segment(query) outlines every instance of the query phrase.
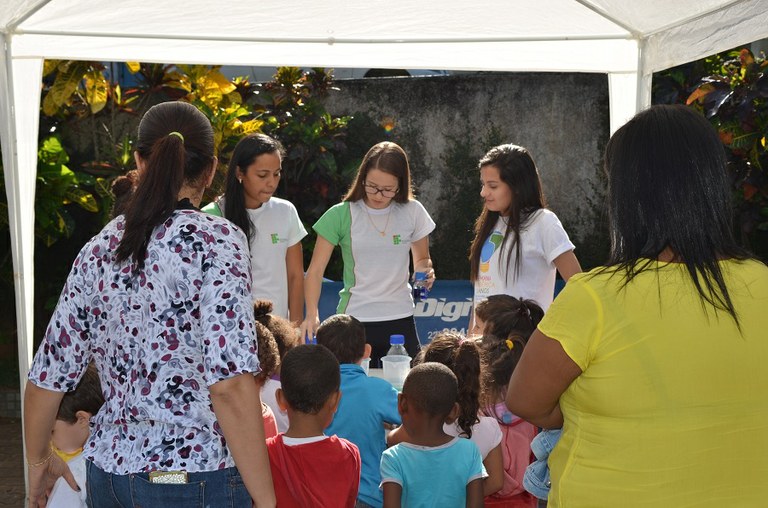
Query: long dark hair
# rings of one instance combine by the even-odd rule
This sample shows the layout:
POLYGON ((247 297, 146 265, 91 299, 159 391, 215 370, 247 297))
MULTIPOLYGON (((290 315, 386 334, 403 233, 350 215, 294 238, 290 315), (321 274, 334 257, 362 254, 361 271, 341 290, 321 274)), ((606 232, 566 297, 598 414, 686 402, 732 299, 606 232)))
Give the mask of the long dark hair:
POLYGON ((478 413, 480 406, 482 364, 480 350, 473 340, 465 340, 462 335, 448 331, 438 333, 426 348, 423 357, 423 362, 437 362, 449 367, 457 377, 459 389, 458 396, 458 401, 460 412, 457 423, 466 437, 471 438, 473 425, 479 422, 478 413))
MULTIPOLYGON (((521 229, 525 227, 532 213, 546 206, 537 168, 529 152, 523 147, 511 144, 495 146, 479 161, 478 170, 491 165, 498 169, 501 181, 508 185, 512 193, 512 198, 509 210, 507 210, 507 224, 502 241, 501 248, 512 238, 507 255, 505 278, 509 275, 509 263, 514 249, 516 256, 514 275, 519 273, 521 257, 519 238, 521 229)), ((498 220, 500 213, 484 208, 474 225, 475 236, 470 248, 470 281, 476 281, 479 273, 480 258, 483 246, 498 220)))
POLYGON ((257 157, 265 154, 276 153, 282 158, 284 154, 284 149, 280 141, 263 134, 252 134, 243 138, 237 143, 228 166, 223 215, 245 232, 250 241, 255 232, 253 225, 250 220, 245 205, 245 196, 243 186, 238 178, 239 174, 245 174, 249 166, 253 164, 257 157))
POLYGON ((132 259, 140 271, 143 267, 149 238, 154 228, 165 221, 176 209, 179 193, 184 183, 197 184, 205 177, 213 162, 214 152, 214 140, 212 127, 208 119, 191 104, 177 101, 158 104, 150 108, 143 117, 139 125, 136 149, 145 164, 133 196, 125 211, 125 231, 116 252, 117 261, 132 259))
POLYGON ((663 251, 669 247, 677 261, 683 263, 702 300, 702 305, 709 304, 716 310, 728 311, 738 325, 738 318, 723 277, 718 261, 724 259, 747 259, 753 256, 738 244, 733 235, 733 216, 724 148, 715 129, 702 115, 690 108, 680 105, 658 105, 639 113, 612 136, 606 148, 605 167, 609 183, 609 208, 611 247, 608 265, 623 273, 625 284, 650 267, 663 251))
POLYGON ((370 170, 377 169, 396 177, 398 181, 398 191, 392 200, 399 203, 406 203, 413 198, 409 161, 406 153, 400 146, 392 142, 380 142, 369 149, 362 161, 354 181, 346 195, 342 201, 358 201, 365 198, 366 194, 363 185, 370 170))

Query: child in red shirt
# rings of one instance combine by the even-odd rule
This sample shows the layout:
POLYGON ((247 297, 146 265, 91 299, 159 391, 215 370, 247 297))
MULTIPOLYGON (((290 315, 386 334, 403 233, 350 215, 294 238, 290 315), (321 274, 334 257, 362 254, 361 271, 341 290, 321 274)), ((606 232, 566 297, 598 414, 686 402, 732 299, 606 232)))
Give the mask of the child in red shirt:
POLYGON ((315 506, 330 507, 354 507, 358 492, 361 463, 358 448, 350 442, 336 436, 326 436, 322 433, 332 420, 340 399, 340 368, 335 356, 323 346, 309 345, 300 345, 286 353, 281 368, 282 387, 276 391, 277 404, 288 413, 289 426, 287 431, 267 440, 267 444, 274 487, 278 507, 283 508, 315 506))

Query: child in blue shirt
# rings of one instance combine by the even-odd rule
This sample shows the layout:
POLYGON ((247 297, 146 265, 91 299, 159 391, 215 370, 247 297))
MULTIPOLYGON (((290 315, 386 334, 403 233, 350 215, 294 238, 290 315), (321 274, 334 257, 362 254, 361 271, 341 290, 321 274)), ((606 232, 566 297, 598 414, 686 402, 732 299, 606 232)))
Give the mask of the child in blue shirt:
POLYGON ((385 508, 465 507, 479 508, 483 506, 483 478, 485 474, 480 453, 476 445, 470 440, 448 435, 443 431, 443 424, 453 422, 459 414, 457 378, 449 368, 436 362, 427 362, 418 365, 409 372, 398 400, 398 409, 409 440, 384 451, 380 464, 384 504, 385 508))
POLYGON ((316 333, 317 344, 325 346, 335 355, 340 364, 342 397, 332 423, 326 430, 327 435, 335 434, 357 445, 360 453, 362 464, 357 507, 369 506, 380 508, 383 502, 382 492, 379 488, 381 479, 379 466, 382 454, 386 447, 385 425, 399 425, 401 421, 397 406, 397 392, 391 384, 382 379, 367 376, 360 364, 362 360, 370 354, 370 345, 366 344, 365 329, 360 321, 350 315, 341 314, 330 317, 321 323, 316 333))

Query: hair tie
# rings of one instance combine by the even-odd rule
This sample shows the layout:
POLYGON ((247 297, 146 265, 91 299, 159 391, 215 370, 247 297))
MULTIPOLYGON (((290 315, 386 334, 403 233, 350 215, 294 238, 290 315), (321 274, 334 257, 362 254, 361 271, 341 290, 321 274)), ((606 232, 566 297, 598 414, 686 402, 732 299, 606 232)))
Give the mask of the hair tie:
POLYGON ((174 136, 178 137, 184 144, 184 137, 180 132, 176 131, 173 131, 169 133, 168 136, 174 136))
POLYGON ((506 339, 505 342, 506 345, 509 350, 512 350, 514 347, 514 342, 510 339, 506 339))

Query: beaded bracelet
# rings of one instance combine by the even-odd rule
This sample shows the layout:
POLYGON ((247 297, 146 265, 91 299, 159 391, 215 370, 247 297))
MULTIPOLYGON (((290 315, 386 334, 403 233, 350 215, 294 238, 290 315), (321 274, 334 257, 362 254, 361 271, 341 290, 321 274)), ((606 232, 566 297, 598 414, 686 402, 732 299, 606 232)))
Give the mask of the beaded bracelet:
POLYGON ((49 452, 47 456, 43 459, 41 461, 33 463, 28 461, 27 459, 28 467, 32 468, 36 468, 41 466, 47 463, 52 457, 53 453, 53 449, 49 447, 49 452))

